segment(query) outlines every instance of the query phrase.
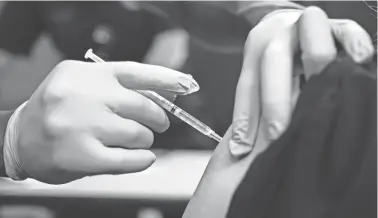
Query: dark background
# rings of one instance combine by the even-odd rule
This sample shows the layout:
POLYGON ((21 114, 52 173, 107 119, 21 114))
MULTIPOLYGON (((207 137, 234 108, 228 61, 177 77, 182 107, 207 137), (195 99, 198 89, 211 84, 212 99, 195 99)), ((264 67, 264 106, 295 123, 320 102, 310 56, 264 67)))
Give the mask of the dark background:
MULTIPOLYGON (((243 19, 223 9, 194 2, 173 3, 168 7, 173 7, 177 14, 168 18, 149 11, 134 11, 126 9, 117 2, 14 2, 11 7, 4 7, 8 2, 1 2, 0 23, 0 94, 0 109, 12 109, 28 99, 35 89, 54 66, 63 59, 73 59, 82 60, 86 49, 91 47, 105 59, 115 61, 125 60, 142 61, 152 44, 155 36, 165 30, 185 28, 189 30, 191 35, 188 41, 188 57, 179 70, 192 74, 202 87, 199 93, 177 99, 176 103, 222 135, 231 123, 234 93, 242 62, 242 50, 245 38, 252 27, 243 19), (104 40, 96 39, 93 34, 99 29, 107 35, 104 40)), ((46 197, 9 197, 0 197, 1 210, 10 206, 39 205, 52 211, 53 215, 49 217, 94 217, 117 217, 162 218, 158 215, 136 216, 142 208, 157 208, 164 213, 164 218, 180 217, 189 200, 161 200, 105 197, 101 198, 46 197)), ((353 2, 305 1, 305 5, 317 5, 325 9, 331 18, 347 18, 355 20, 367 29, 372 38, 376 38, 377 28, 376 1, 357 1, 353 2)), ((176 149, 213 149, 217 144, 171 116, 171 128, 165 133, 157 136, 153 148, 176 149)), ((27 215, 2 215, 6 218, 37 217, 44 218, 43 213, 34 217, 30 211, 39 211, 38 208, 24 209, 27 215)), ((16 211, 24 211, 21 207, 16 211)), ((4 183, 0 179, 0 186, 4 183)))

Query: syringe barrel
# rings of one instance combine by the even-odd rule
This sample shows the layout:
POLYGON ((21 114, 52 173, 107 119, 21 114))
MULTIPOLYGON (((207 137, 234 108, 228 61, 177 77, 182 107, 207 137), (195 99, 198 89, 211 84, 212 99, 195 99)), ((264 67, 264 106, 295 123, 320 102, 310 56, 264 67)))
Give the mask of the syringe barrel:
MULTIPOLYGON (((222 138, 219 136, 207 126, 186 112, 169 101, 158 94, 152 91, 142 90, 134 90, 137 92, 149 98, 168 111, 173 114, 180 119, 199 131, 207 136, 208 136, 214 139, 219 142, 222 138)), ((88 59, 88 58, 94 61, 95 62, 106 62, 93 53, 92 49, 90 49, 85 53, 85 58, 88 59)))
POLYGON ((156 103, 160 106, 169 111, 171 111, 175 106, 175 105, 166 99, 154 92, 145 90, 137 90, 135 91, 141 94, 150 99, 156 103))
POLYGON ((171 113, 180 119, 199 131, 204 134, 208 136, 211 134, 212 130, 206 125, 186 112, 169 101, 162 97, 156 93, 151 91, 139 90, 137 91, 139 93, 146 96, 171 113))
POLYGON ((176 107, 173 112, 171 110, 171 114, 172 113, 182 120, 205 135, 209 136, 213 131, 206 125, 186 112, 180 108, 176 107))

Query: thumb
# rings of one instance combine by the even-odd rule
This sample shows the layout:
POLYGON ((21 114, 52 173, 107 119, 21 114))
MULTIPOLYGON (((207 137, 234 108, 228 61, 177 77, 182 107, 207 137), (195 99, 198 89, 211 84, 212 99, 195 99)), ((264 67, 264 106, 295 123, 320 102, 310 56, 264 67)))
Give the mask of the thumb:
POLYGON ((332 32, 336 39, 340 42, 347 53, 356 63, 362 63, 370 61, 374 55, 374 46, 372 42, 371 38, 367 31, 356 22, 351 20, 335 19, 337 20, 330 20, 332 32))
POLYGON ((184 95, 193 93, 198 91, 200 87, 191 75, 182 73, 178 71, 163 67, 159 66, 144 64, 133 62, 109 62, 101 64, 109 64, 115 76, 121 85, 125 87, 130 89, 147 90, 157 91, 161 90, 168 91, 178 94, 184 95))

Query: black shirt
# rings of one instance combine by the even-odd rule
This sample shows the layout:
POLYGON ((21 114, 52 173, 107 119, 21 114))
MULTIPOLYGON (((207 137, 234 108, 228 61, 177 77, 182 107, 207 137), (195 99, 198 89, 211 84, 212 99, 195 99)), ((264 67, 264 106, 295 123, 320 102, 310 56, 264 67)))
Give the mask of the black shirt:
POLYGON ((259 155, 251 166, 234 194, 228 213, 228 218, 313 218, 363 218, 377 218, 377 98, 376 66, 370 72, 355 64, 350 58, 341 58, 327 67, 323 73, 313 78, 305 85, 294 112, 292 121, 286 132, 263 153, 259 155))

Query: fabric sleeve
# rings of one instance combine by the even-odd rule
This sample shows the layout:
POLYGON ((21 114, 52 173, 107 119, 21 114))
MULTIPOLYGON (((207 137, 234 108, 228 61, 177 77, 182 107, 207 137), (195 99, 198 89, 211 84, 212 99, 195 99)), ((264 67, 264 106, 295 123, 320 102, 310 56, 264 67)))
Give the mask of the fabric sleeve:
POLYGON ((251 165, 235 192, 230 205, 227 217, 238 218, 260 217, 283 218, 317 217, 350 218, 360 217, 369 218, 378 217, 376 208, 377 202, 377 167, 376 163, 377 153, 377 87, 375 70, 369 71, 356 64, 348 57, 342 57, 332 63, 320 74, 312 78, 304 87, 294 111, 292 120, 287 130, 278 140, 273 142, 265 152, 259 155, 251 165))

